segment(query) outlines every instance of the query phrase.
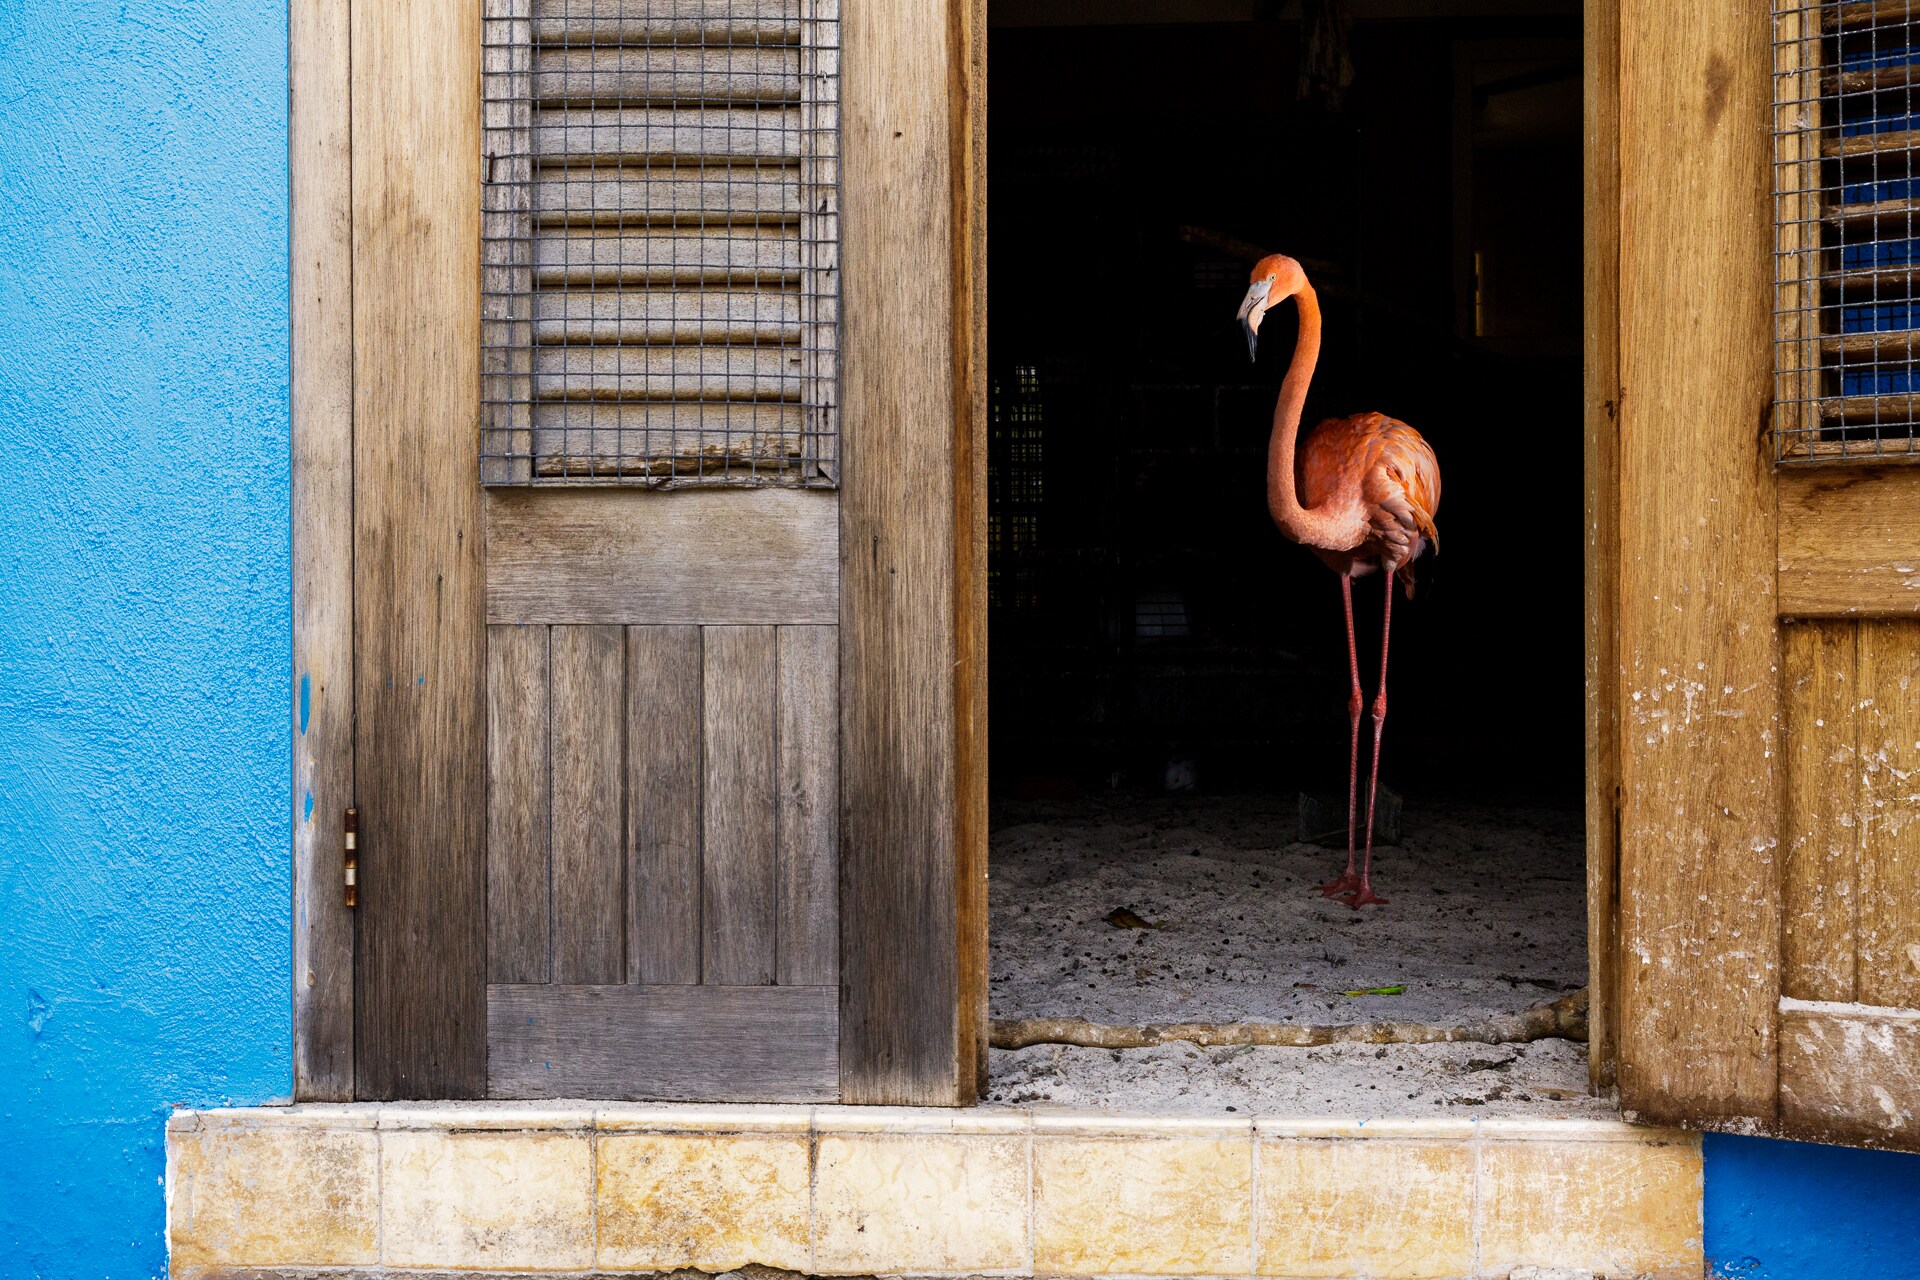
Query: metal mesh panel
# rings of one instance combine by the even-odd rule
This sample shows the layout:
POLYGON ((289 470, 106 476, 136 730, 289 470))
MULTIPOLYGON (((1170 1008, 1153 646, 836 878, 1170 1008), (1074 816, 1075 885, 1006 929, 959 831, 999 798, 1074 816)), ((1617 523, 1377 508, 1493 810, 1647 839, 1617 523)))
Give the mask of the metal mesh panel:
POLYGON ((489 484, 833 485, 837 475, 839 0, 484 0, 483 96, 482 481, 489 484))
POLYGON ((1920 238, 1920 0, 1775 1, 1773 57, 1774 101, 1776 460, 1787 462, 1920 456, 1920 238))

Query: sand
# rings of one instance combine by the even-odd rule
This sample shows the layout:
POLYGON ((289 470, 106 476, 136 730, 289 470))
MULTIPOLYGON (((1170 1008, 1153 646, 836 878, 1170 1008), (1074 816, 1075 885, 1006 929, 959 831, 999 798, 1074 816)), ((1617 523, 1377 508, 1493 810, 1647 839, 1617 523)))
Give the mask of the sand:
MULTIPOLYGON (((1359 912, 1321 897, 1312 887, 1341 870, 1345 852, 1294 842, 1296 805, 1292 797, 1110 794, 1067 802, 996 805, 990 868, 990 1016, 1075 1016, 1099 1022, 1264 1021, 1342 1024, 1390 1019, 1448 1025, 1518 1010, 1577 988, 1586 981, 1583 842, 1578 812, 1409 800, 1402 845, 1375 851, 1376 889, 1391 901, 1359 912), (1155 928, 1118 928, 1104 918, 1117 909, 1129 910, 1155 928), (1354 996, 1344 992, 1403 985, 1399 994, 1354 996)), ((1584 1096, 1586 1046, 1557 1040, 1526 1045, 1334 1046, 1312 1049, 1242 1047, 1202 1050, 1183 1044, 1119 1051, 1048 1045, 992 1053, 992 1101, 1344 1114, 1609 1114, 1610 1106, 1584 1096)))

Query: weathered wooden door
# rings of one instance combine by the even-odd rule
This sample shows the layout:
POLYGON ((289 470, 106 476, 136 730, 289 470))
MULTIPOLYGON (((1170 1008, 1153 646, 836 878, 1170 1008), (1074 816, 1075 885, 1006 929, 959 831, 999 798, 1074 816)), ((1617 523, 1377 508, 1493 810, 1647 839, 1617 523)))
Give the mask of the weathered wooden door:
POLYGON ((1891 22, 1904 49, 1907 14, 1898 6, 1781 1, 1776 10, 1726 5, 1675 9, 1641 0, 1589 5, 1589 430, 1591 777, 1596 1076, 1616 1079, 1626 1114, 1649 1121, 1920 1150, 1920 617, 1920 433, 1916 399, 1882 378, 1909 376, 1911 332, 1894 323, 1857 324, 1841 303, 1905 294, 1911 220, 1911 198, 1873 185, 1874 165, 1910 165, 1909 134, 1889 135, 1835 109, 1845 74, 1859 105, 1890 84, 1904 97, 1910 68, 1860 60, 1876 24, 1891 22))
POLYGON ((976 215, 970 111, 972 10, 800 0, 392 0, 351 6, 350 41, 317 40, 328 16, 303 5, 309 50, 348 49, 350 168, 352 795, 359 817, 359 904, 344 924, 353 967, 341 984, 340 920, 308 873, 298 943, 329 983, 306 1002, 302 1096, 848 1100, 953 1103, 973 1096, 984 1020, 975 526, 976 215))

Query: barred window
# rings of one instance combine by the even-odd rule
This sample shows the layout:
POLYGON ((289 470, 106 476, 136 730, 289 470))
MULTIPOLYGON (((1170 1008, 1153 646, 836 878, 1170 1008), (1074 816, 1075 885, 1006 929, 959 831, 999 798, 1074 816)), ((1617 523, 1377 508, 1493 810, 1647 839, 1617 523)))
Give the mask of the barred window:
POLYGON ((837 477, 838 215, 838 0, 485 0, 483 83, 482 481, 493 485, 556 482, 831 486, 837 477))
POLYGON ((1920 116, 1920 0, 1776 0, 1774 15, 1775 369, 1775 444, 1777 461, 1920 457, 1915 428, 1920 419, 1920 173, 1915 164, 1920 116))

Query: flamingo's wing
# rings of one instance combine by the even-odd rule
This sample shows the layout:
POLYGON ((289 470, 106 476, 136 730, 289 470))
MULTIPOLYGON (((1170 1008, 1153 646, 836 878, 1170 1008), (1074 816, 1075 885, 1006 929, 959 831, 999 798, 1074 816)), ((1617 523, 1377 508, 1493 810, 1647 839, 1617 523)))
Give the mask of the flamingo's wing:
POLYGON ((1440 471, 1434 451, 1412 426, 1382 416, 1374 436, 1374 449, 1362 491, 1374 513, 1372 521, 1377 536, 1410 552, 1415 538, 1424 537, 1433 543, 1437 553, 1439 541, 1435 519, 1441 495, 1440 471))

